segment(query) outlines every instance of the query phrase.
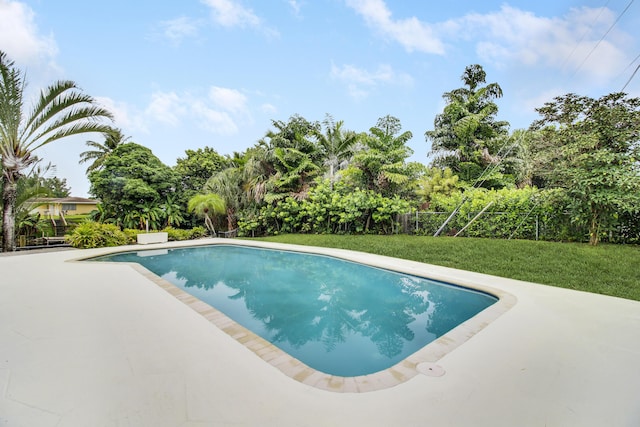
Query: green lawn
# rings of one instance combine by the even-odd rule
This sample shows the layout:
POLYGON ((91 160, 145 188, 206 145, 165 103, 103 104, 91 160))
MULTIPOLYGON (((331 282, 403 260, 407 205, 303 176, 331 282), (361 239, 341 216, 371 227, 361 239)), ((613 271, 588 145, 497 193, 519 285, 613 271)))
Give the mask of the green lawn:
POLYGON ((256 240, 347 249, 378 254, 483 273, 572 289, 636 300, 640 301, 640 246, 610 245, 601 245, 594 247, 585 244, 533 241, 440 237, 429 237, 400 235, 388 236, 366 235, 281 235, 256 240))

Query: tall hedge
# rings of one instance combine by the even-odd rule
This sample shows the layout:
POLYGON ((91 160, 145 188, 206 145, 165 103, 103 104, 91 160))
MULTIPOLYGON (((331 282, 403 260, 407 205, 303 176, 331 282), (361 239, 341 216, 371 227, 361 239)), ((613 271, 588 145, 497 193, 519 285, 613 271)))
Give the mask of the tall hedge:
POLYGON ((308 233, 325 234, 336 233, 343 234, 358 233, 390 234, 398 231, 397 219, 399 214, 405 214, 411 210, 410 203, 396 196, 392 198, 385 197, 371 190, 356 189, 351 191, 337 183, 332 190, 328 181, 322 181, 310 191, 305 199, 299 200, 290 196, 276 203, 264 205, 256 212, 243 212, 238 222, 240 234, 253 236, 283 233, 308 233))

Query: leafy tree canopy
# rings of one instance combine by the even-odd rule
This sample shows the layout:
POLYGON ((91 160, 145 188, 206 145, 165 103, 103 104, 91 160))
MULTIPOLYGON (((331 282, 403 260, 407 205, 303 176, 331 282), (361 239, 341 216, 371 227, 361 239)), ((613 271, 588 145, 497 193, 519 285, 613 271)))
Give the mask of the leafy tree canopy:
POLYGON ((270 169, 268 187, 274 193, 283 195, 296 193, 301 194, 305 192, 313 180, 321 172, 322 154, 316 137, 321 128, 319 122, 311 122, 298 115, 293 115, 288 122, 278 121, 272 121, 275 130, 269 130, 263 139, 258 142, 258 147, 262 149, 254 153, 260 156, 262 161, 268 164, 270 169))
POLYGON ((412 155, 413 150, 405 144, 412 138, 412 133, 408 131, 402 132, 402 127, 399 118, 388 115, 378 119, 376 126, 370 128, 370 134, 360 134, 361 146, 356 150, 350 167, 345 173, 345 177, 354 186, 376 191, 385 196, 400 194, 408 190, 409 184, 419 171, 413 164, 406 163, 406 159, 412 155))
POLYGON ((22 178, 31 182, 26 185, 31 185, 39 187, 50 197, 60 198, 69 197, 71 194, 71 190, 67 183, 66 178, 61 179, 55 176, 53 177, 28 177, 22 178))
POLYGON ((426 170, 424 174, 418 179, 416 193, 420 201, 428 204, 434 195, 439 194, 449 195, 461 188, 458 175, 455 175, 450 168, 441 169, 439 168, 433 167, 426 170))
POLYGON ((243 182, 242 170, 238 167, 230 167, 217 173, 210 178, 205 185, 204 189, 207 193, 217 195, 224 201, 227 217, 227 229, 232 230, 236 228, 236 218, 237 212, 240 208, 245 200, 246 193, 242 190, 243 182))
POLYGON ((564 189, 568 197, 568 202, 575 219, 589 224, 590 243, 594 245, 598 243, 602 231, 606 231, 615 224, 620 213, 637 212, 640 208, 640 146, 640 98, 628 98, 622 93, 613 93, 597 99, 571 94, 558 97, 537 110, 543 117, 532 125, 533 130, 542 130, 552 164, 547 173, 550 185, 564 189))
POLYGON ((125 137, 120 129, 113 128, 101 133, 104 139, 103 143, 98 142, 91 140, 86 141, 86 144, 90 149, 81 153, 79 163, 81 164, 89 162, 91 163, 88 167, 86 172, 87 174, 94 170, 98 170, 101 169, 104 162, 117 146, 126 142, 131 138, 126 136, 125 137))
POLYGON ((358 134, 352 131, 346 130, 341 127, 345 124, 342 120, 335 122, 332 116, 327 114, 323 123, 326 132, 317 132, 317 138, 324 164, 327 169, 326 174, 332 185, 336 180, 336 174, 339 170, 347 167, 352 158, 354 148, 358 142, 358 134))
POLYGON ((165 165, 147 148, 135 143, 127 143, 118 146, 104 162, 102 169, 91 172, 89 178, 91 185, 90 192, 102 202, 106 211, 113 217, 122 221, 129 211, 136 210, 140 206, 151 203, 161 204, 175 191, 178 181, 176 173, 169 167, 165 165))
POLYGON ((18 194, 27 193, 33 193, 33 198, 48 197, 62 198, 71 196, 71 189, 68 185, 66 179, 55 176, 56 166, 50 163, 43 165, 41 159, 37 158, 35 164, 18 180, 18 194))
POLYGON ((509 122, 497 120, 498 106, 494 101, 503 96, 502 88, 496 83, 486 84, 486 73, 480 65, 476 64, 466 67, 461 79, 464 83, 464 87, 443 93, 443 97, 447 103, 442 113, 436 116, 434 123, 434 129, 426 132, 424 137, 432 142, 431 154, 435 155, 433 166, 451 167, 454 172, 466 172, 478 170, 482 173, 486 166, 499 161, 495 146, 492 142, 496 138, 507 134, 509 122), (474 169, 470 164, 477 165, 474 169))
POLYGON ((205 147, 194 150, 189 149, 185 151, 186 157, 177 159, 176 165, 174 169, 180 177, 181 188, 186 194, 186 199, 201 191, 209 178, 230 165, 230 160, 218 154, 216 150, 210 147, 205 147))

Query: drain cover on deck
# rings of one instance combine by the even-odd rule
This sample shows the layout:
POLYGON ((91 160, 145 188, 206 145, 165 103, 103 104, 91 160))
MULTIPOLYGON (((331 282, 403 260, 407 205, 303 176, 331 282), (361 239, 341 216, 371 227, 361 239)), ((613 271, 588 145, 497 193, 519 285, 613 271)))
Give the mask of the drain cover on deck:
POLYGON ((416 367, 419 372, 425 375, 435 377, 439 377, 445 374, 445 369, 440 366, 432 363, 424 362, 417 365, 416 367))

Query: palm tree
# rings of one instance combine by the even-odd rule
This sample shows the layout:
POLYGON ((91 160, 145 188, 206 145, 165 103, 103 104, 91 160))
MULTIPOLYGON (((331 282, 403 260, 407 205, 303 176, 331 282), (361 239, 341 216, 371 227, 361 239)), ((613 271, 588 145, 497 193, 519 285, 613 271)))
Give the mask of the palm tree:
POLYGON ((249 156, 242 169, 242 175, 243 187, 245 198, 249 205, 253 203, 258 204, 262 203, 267 193, 269 181, 269 177, 272 172, 271 166, 265 159, 266 151, 261 149, 254 149, 249 156))
POLYGON ((102 121, 106 118, 113 120, 112 113, 97 105, 95 99, 82 93, 73 81, 58 81, 41 91, 31 111, 25 113, 25 103, 24 94, 26 83, 23 75, 7 57, 5 53, 0 50, 0 154, 2 167, 3 233, 3 251, 12 251, 15 247, 15 207, 17 192, 17 182, 22 175, 22 171, 36 161, 35 150, 54 141, 73 135, 96 132, 106 132, 110 127, 102 121))
POLYGON ((335 181, 335 175, 336 171, 345 167, 353 154, 353 149, 358 140, 357 134, 352 131, 343 131, 342 127, 344 122, 342 121, 334 122, 332 116, 327 114, 323 123, 325 130, 325 134, 318 132, 317 136, 321 151, 324 157, 324 164, 329 168, 328 175, 331 187, 332 188, 335 181))
POLYGON ((230 167, 219 172, 212 176, 207 182, 204 187, 204 191, 218 195, 223 199, 226 207, 227 223, 228 230, 231 231, 236 228, 236 214, 240 207, 243 194, 242 185, 242 170, 235 167, 230 167))
POLYGON ((14 210, 15 216, 16 234, 30 234, 30 231, 34 232, 37 230, 40 217, 39 213, 33 214, 34 209, 43 204, 41 198, 50 196, 50 191, 46 188, 39 185, 46 174, 55 169, 50 163, 44 166, 40 165, 40 161, 38 159, 22 179, 18 181, 17 187, 16 202, 14 210))
POLYGON ((188 212, 194 212, 198 217, 204 217, 205 225, 210 232, 215 236, 215 229, 212 220, 212 215, 219 214, 224 214, 226 207, 223 198, 216 194, 199 194, 191 198, 188 202, 188 212))
POLYGON ((88 150, 81 153, 79 163, 81 164, 93 161, 86 171, 87 175, 92 171, 102 169, 104 163, 107 158, 113 151, 116 147, 128 141, 131 137, 125 137, 121 130, 116 128, 112 128, 102 134, 105 139, 103 143, 90 140, 86 141, 86 146, 93 148, 93 150, 88 150))

